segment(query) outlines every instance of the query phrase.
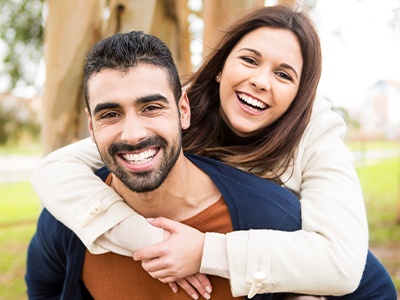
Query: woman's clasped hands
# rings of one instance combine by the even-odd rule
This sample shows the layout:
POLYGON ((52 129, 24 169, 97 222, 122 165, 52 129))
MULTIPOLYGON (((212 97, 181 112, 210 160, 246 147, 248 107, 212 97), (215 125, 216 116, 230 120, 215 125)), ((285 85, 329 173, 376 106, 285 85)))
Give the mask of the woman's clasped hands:
POLYGON ((211 284, 207 276, 199 273, 205 237, 205 234, 196 229, 166 218, 161 217, 154 219, 148 219, 148 222, 155 226, 163 228, 165 232, 170 232, 164 234, 164 241, 160 243, 140 249, 134 253, 133 258, 136 261, 141 261, 143 269, 147 271, 152 277, 170 285, 171 289, 176 293, 178 290, 178 284, 189 295, 194 299, 198 299, 200 294, 206 299, 210 299, 212 288, 211 284))

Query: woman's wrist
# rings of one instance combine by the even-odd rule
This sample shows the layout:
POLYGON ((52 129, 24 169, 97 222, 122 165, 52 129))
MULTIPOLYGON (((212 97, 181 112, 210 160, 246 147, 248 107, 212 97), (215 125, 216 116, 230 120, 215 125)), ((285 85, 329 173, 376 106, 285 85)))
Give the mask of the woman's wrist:
POLYGON ((219 233, 206 233, 205 238, 203 250, 203 254, 200 269, 200 273, 218 276, 229 279, 229 268, 227 251, 226 240, 226 235, 219 233))

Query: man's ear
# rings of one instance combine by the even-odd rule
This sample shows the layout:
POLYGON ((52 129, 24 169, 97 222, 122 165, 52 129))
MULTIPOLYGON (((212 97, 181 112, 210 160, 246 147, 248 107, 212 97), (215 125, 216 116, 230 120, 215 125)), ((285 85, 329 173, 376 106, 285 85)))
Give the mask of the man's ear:
POLYGON ((189 101, 187 94, 184 90, 182 93, 182 95, 178 103, 178 108, 180 112, 180 118, 181 126, 182 130, 185 130, 189 128, 190 124, 190 119, 191 115, 189 101))
POLYGON ((88 108, 85 108, 85 110, 88 120, 88 129, 89 129, 92 141, 95 142, 93 131, 93 129, 92 118, 88 108))

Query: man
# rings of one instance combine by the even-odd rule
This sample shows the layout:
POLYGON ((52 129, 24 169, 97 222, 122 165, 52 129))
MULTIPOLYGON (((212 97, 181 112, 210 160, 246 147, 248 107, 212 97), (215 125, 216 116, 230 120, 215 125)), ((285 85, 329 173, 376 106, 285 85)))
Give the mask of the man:
MULTIPOLYGON (((185 223, 204 231, 228 232, 236 228, 246 229, 257 228, 257 222, 276 229, 296 230, 300 228, 300 209, 297 197, 274 183, 266 184, 264 180, 209 159, 184 155, 181 146, 181 131, 190 126, 190 110, 187 97, 182 91, 178 74, 168 48, 157 38, 137 31, 126 34, 119 34, 99 42, 88 54, 84 77, 84 87, 89 129, 105 164, 111 172, 106 181, 119 193, 134 210, 146 217, 162 216, 185 223), (255 205, 260 205, 272 213, 267 223, 261 215, 244 222, 237 217, 240 210, 245 207, 246 202, 240 200, 245 192, 255 205), (283 198, 289 213, 282 217, 279 207, 263 195, 283 198)), ((142 268, 140 262, 135 262, 130 258, 111 253, 100 255, 90 254, 76 236, 44 210, 38 222, 38 230, 30 245, 26 278, 30 298, 80 299, 90 295, 97 299, 119 299, 125 297, 137 299, 179 299, 189 299, 188 295, 180 290, 176 295, 164 284, 150 277, 142 268)), ((232 299, 228 280, 211 276, 214 299, 232 299)))
MULTIPOLYGON (((98 174, 120 194, 135 211, 148 218, 162 216, 185 223, 202 231, 228 232, 233 230, 267 228, 291 231, 300 229, 300 205, 296 197, 278 185, 209 159, 183 154, 181 146, 181 131, 190 126, 190 109, 186 94, 182 94, 179 77, 168 48, 158 38, 138 32, 113 35, 95 45, 88 55, 84 76, 84 87, 89 129, 105 164, 110 172, 102 169, 98 174)), ((184 292, 172 293, 168 286, 152 278, 142 268, 140 262, 135 262, 130 258, 112 253, 93 255, 88 252, 77 236, 44 210, 39 218, 37 231, 29 246, 26 279, 30 299, 186 299, 191 298, 184 292)), ((228 279, 210 276, 213 288, 213 299, 232 299, 228 279)), ((272 299, 272 294, 255 296, 260 299, 272 299)))

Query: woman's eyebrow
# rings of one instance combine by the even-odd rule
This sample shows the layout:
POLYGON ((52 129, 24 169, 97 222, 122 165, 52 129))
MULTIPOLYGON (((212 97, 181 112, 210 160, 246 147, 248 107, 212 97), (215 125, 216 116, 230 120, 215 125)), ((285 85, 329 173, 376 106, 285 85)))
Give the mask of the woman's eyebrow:
POLYGON ((242 48, 237 52, 244 51, 249 51, 255 54, 256 56, 261 57, 262 57, 262 56, 261 52, 258 51, 254 49, 250 48, 242 48))
POLYGON ((296 79, 298 79, 298 75, 295 69, 295 68, 290 65, 285 63, 281 63, 280 65, 285 68, 289 69, 293 71, 296 77, 296 79))
MULTIPOLYGON (((249 51, 253 53, 257 56, 261 58, 262 56, 261 52, 258 51, 254 49, 250 48, 242 48, 237 52, 244 51, 249 51)), ((290 65, 285 63, 282 63, 279 65, 285 68, 289 69, 293 71, 296 77, 296 79, 298 79, 298 75, 294 67, 290 65)))

